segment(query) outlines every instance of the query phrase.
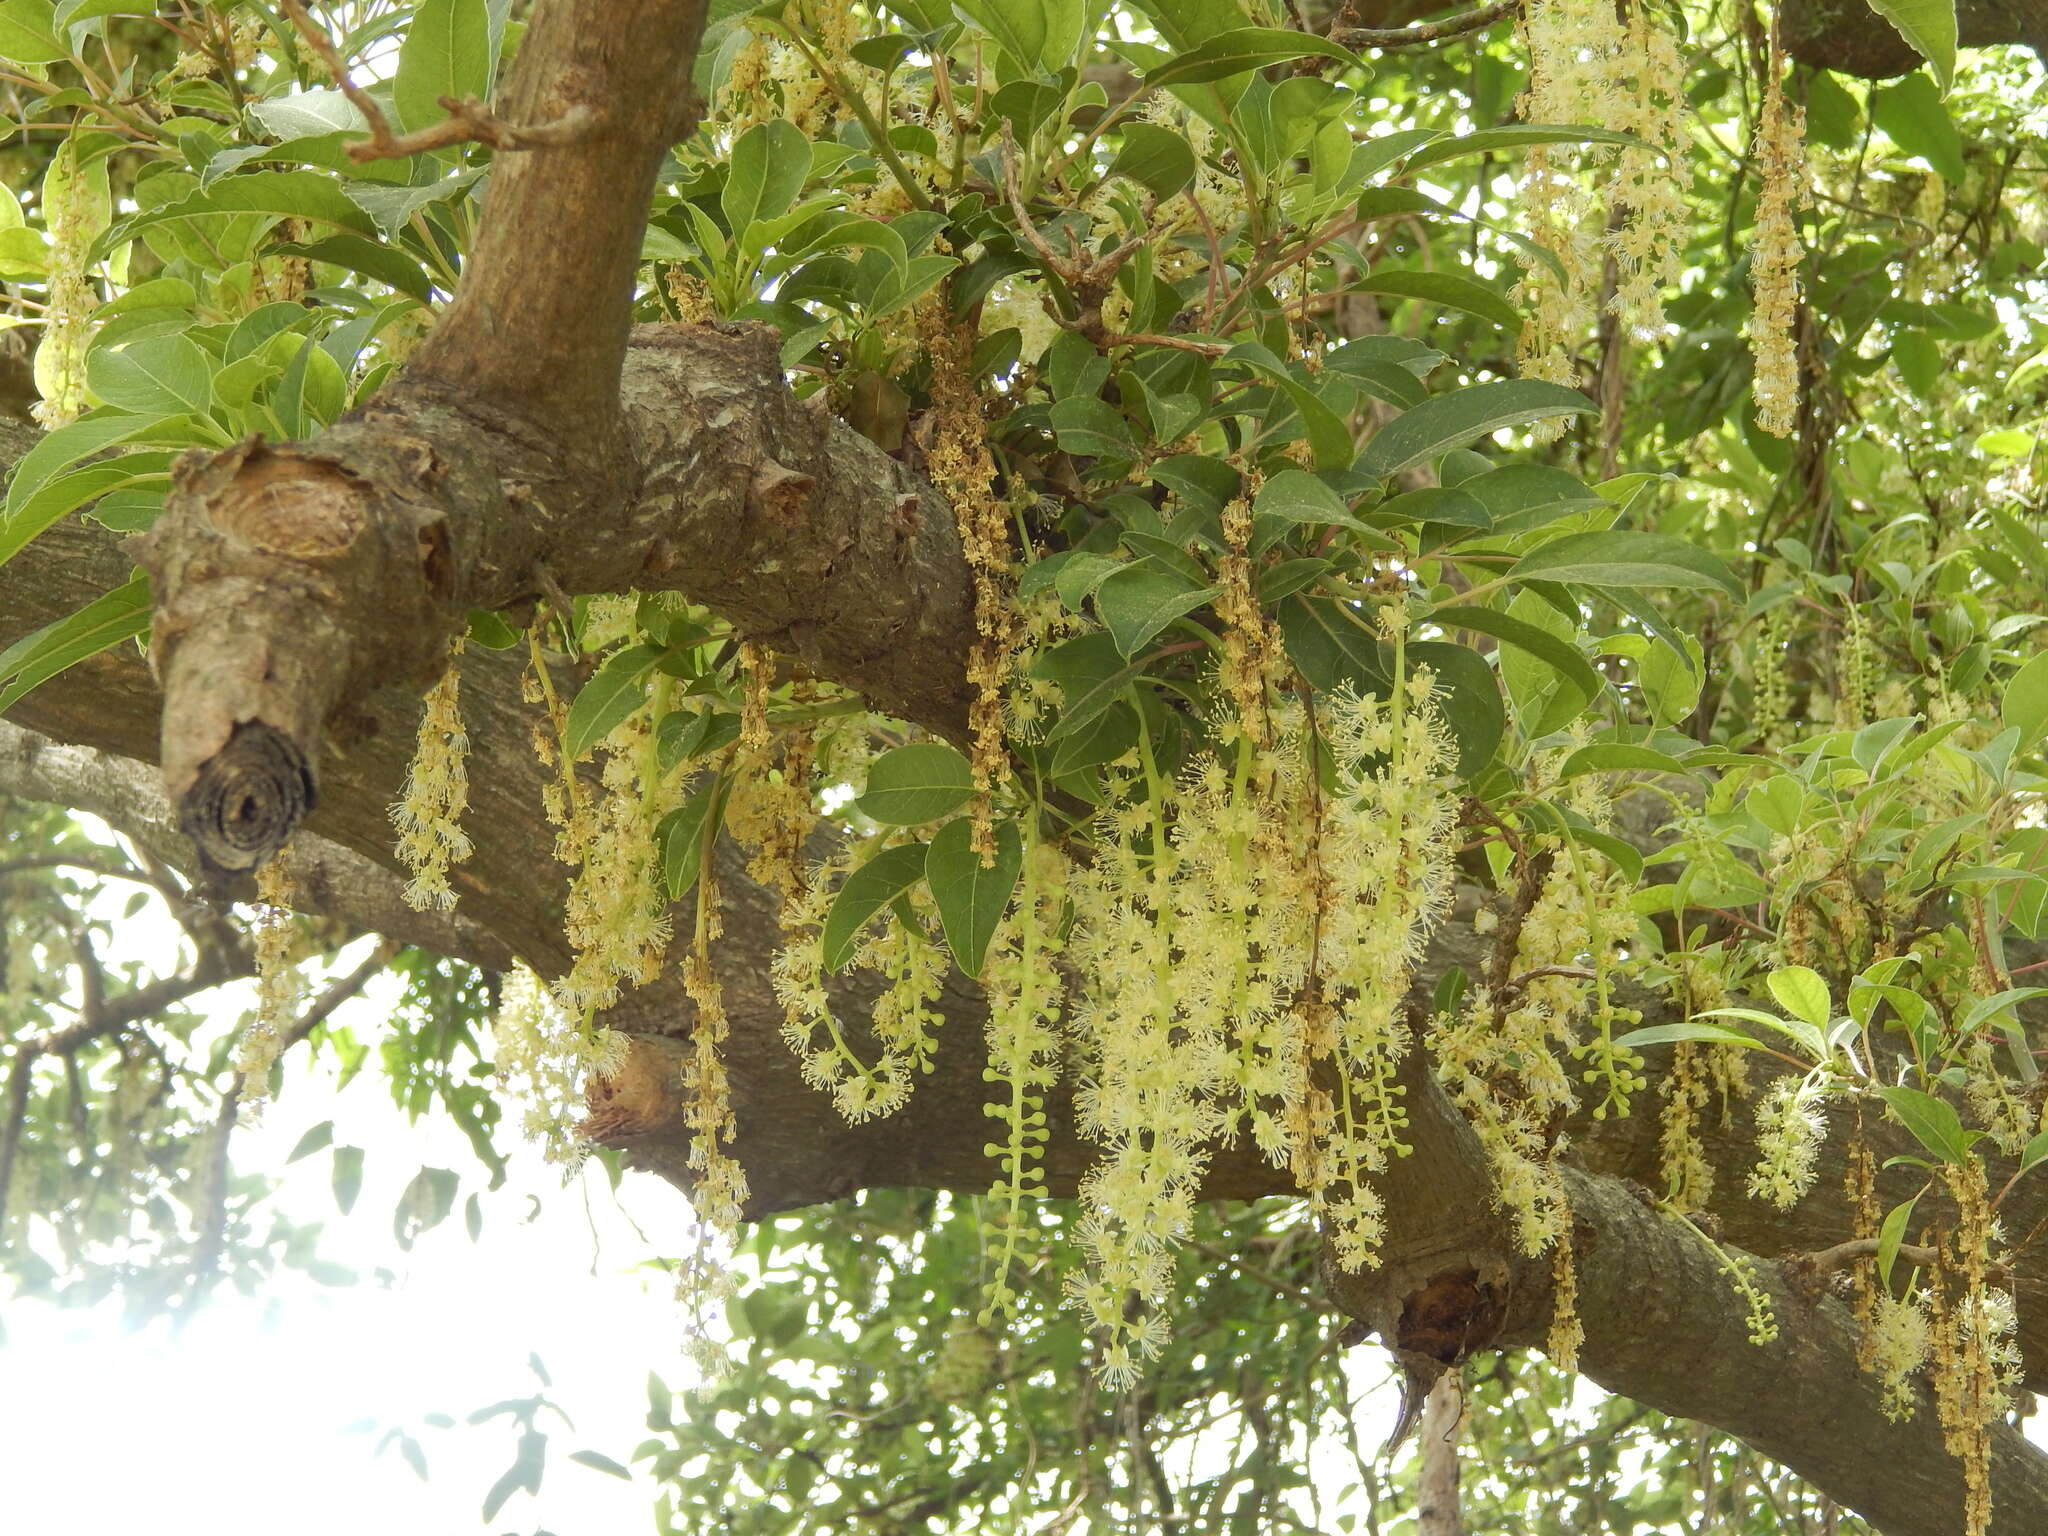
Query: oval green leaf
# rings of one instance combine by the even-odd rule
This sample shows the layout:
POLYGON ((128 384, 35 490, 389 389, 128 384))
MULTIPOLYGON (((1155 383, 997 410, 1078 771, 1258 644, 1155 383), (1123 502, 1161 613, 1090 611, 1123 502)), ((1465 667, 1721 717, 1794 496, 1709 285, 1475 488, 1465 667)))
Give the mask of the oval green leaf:
POLYGON ((974 793, 972 770, 966 758, 953 747, 937 742, 919 742, 896 748, 880 756, 870 767, 865 793, 854 804, 871 819, 884 825, 913 826, 936 820, 963 805, 974 793))
POLYGON ((988 947, 1016 889, 1022 866, 1022 842, 1016 823, 1007 820, 994 827, 997 849, 993 866, 984 868, 982 856, 972 848, 972 819, 963 817, 949 823, 934 837, 927 852, 925 872, 947 942, 961 971, 978 978, 988 947))
POLYGON ((868 923, 902 894, 925 877, 928 844, 916 843, 885 850, 873 857, 846 878, 827 913, 821 935, 825 970, 836 973, 850 960, 868 923))
POLYGON ((1582 393, 1544 380, 1518 379, 1485 383, 1431 398, 1399 416, 1376 433, 1356 462, 1357 472, 1376 478, 1391 476, 1504 427, 1524 425, 1560 415, 1596 413, 1598 407, 1582 393))

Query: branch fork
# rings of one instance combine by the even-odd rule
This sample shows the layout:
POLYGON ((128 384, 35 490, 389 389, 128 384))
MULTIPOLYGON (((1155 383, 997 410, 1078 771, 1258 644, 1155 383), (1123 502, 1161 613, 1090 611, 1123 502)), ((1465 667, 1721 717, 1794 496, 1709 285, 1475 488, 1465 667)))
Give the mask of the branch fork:
POLYGON ((580 142, 594 131, 598 115, 586 104, 573 105, 552 121, 523 126, 504 122, 488 104, 473 96, 438 96, 438 105, 450 115, 443 121, 406 134, 396 133, 376 100, 352 79, 347 65, 329 36, 309 16, 300 0, 282 0, 282 7, 303 40, 321 60, 343 94, 364 118, 370 137, 346 145, 346 154, 356 163, 403 158, 467 142, 479 142, 501 151, 556 147, 580 142))

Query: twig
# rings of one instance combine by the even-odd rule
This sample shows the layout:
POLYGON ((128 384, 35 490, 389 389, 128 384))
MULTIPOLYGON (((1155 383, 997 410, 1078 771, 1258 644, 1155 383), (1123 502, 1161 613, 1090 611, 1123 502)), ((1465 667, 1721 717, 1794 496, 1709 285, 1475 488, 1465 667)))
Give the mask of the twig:
POLYGON ((351 79, 347 65, 326 32, 313 22, 300 0, 281 0, 282 8, 306 44, 319 57, 347 99, 364 117, 370 137, 345 146, 350 159, 360 163, 389 158, 403 158, 465 142, 480 142, 499 150, 523 150, 571 144, 588 136, 597 116, 587 105, 574 105, 552 122, 532 125, 511 125, 498 118, 488 104, 475 97, 438 97, 437 102, 450 116, 441 122, 406 134, 395 134, 378 103, 351 79))
MULTIPOLYGON (((190 1275, 191 1288, 184 1305, 187 1311, 203 1299, 216 1275, 226 1246, 229 1143, 237 1118, 242 1092, 239 1076, 224 1091, 216 1115, 213 1144, 210 1150, 207 1189, 207 1213, 195 1248, 190 1275)), ((344 1002, 360 993, 404 946, 396 941, 384 938, 355 970, 331 983, 300 1016, 282 1038, 279 1053, 299 1044, 344 1002)))
POLYGON ((1334 29, 1330 34, 1331 41, 1348 48, 1394 49, 1427 44, 1484 30, 1521 9, 1522 0, 1497 0, 1497 3, 1436 22, 1395 29, 1353 28, 1334 29))
MULTIPOLYGON (((1819 1251, 1787 1256, 1779 1262, 1788 1275, 1811 1282, 1816 1282, 1862 1258, 1876 1256, 1880 1245, 1879 1238, 1867 1237, 1848 1240, 1819 1251)), ((1919 1267, 1932 1268, 1939 1258, 1935 1248, 1902 1244, 1895 1250, 1898 1256, 1919 1267)))
POLYGON ((1597 980, 1595 971, 1585 967, 1567 965, 1546 965, 1533 968, 1513 976, 1502 990, 1506 995, 1522 992, 1530 982, 1547 977, 1560 977, 1577 980, 1597 980))

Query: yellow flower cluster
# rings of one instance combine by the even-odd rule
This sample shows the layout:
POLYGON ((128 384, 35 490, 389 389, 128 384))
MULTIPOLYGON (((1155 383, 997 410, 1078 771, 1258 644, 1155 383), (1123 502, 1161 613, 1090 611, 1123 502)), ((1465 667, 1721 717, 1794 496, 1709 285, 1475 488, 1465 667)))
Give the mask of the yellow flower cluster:
POLYGON ((877 1047, 872 1061, 864 1059, 834 1013, 826 987, 823 923, 838 893, 839 878, 884 847, 879 838, 811 871, 802 897, 784 907, 784 942, 773 963, 774 988, 784 1011, 782 1033, 809 1085, 832 1096, 837 1111, 852 1124, 890 1114, 906 1103, 918 1074, 929 1069, 940 1017, 934 1007, 949 971, 950 956, 931 929, 931 917, 919 908, 916 926, 894 920, 867 926, 847 963, 849 969, 877 971, 887 983, 870 1005, 869 1024, 877 1047))
POLYGON ((1957 1209, 1957 1224, 1943 1248, 1940 1277, 1930 1294, 1935 1367, 1930 1376, 1946 1449, 1963 1464, 1965 1487, 1965 1536, 1984 1536, 1991 1518, 1991 1430, 2015 1400, 2022 1372, 2015 1336, 2017 1319, 2011 1295, 1987 1283, 1998 1238, 1983 1160, 1968 1155, 1959 1162, 1944 1162, 1939 1170, 1957 1209))
POLYGON ((1796 429, 1800 390, 1795 324, 1799 299, 1798 267, 1804 250, 1795 224, 1796 212, 1807 200, 1803 110, 1785 99, 1782 82, 1783 58, 1774 45, 1753 147, 1763 183, 1758 200, 1751 263, 1754 304, 1747 331, 1755 356, 1753 392, 1759 427, 1775 436, 1790 436, 1796 429))
POLYGON ((993 941, 983 978, 989 1002, 988 1022, 989 1074, 1006 1088, 1008 1097, 984 1108, 1001 1125, 1003 1139, 984 1148, 1001 1170, 988 1195, 996 1248, 983 1325, 1011 1306, 1015 1296, 1009 1281, 1024 1232, 1023 1199, 1044 1194, 1039 1155, 1047 1136, 1044 1094, 1057 1082, 1064 982, 1055 962, 1060 925, 1066 906, 1069 873, 1065 857, 1055 845, 1035 842, 1026 849, 1018 898, 993 941))
POLYGON ((582 799, 557 838, 557 857, 577 869, 566 903, 565 931, 576 955, 569 972, 555 983, 556 997, 567 1012, 581 1020, 616 1001, 622 984, 642 985, 659 973, 670 932, 654 830, 661 817, 681 802, 680 772, 659 773, 650 711, 642 706, 614 728, 600 744, 602 793, 582 799))
POLYGON ((684 1102, 683 1118, 691 1139, 689 1163, 702 1174, 692 1193, 692 1202, 706 1224, 723 1234, 735 1230, 749 1190, 745 1172, 724 1147, 738 1132, 721 1047, 731 1031, 722 989, 711 960, 710 945, 720 935, 716 874, 709 866, 700 872, 697 899, 698 920, 692 952, 683 969, 684 987, 697 1012, 690 1031, 691 1053, 681 1071, 679 1084, 684 1102))
POLYGON ((447 881, 448 867, 469 857, 473 844, 460 825, 469 798, 466 765, 468 739, 460 717, 458 668, 452 659, 442 677, 427 694, 415 751, 402 798, 391 806, 391 819, 398 832, 396 855, 414 874, 403 895, 414 909, 452 910, 457 900, 447 881))
POLYGON ((244 1119, 254 1122, 268 1097, 271 1070, 282 1049, 298 995, 299 974, 291 962, 292 940, 291 916, 288 907, 296 892, 282 852, 256 872, 257 902, 253 923, 257 997, 255 1015, 238 1044, 235 1060, 244 1119))
POLYGON ((545 1158, 572 1168, 580 1163, 585 1149, 576 1129, 586 1110, 585 1083, 589 1073, 611 1077, 624 1063, 628 1041, 608 1028, 593 1029, 561 1008, 551 990, 531 970, 519 965, 506 978, 493 1028, 494 1059, 501 1082, 523 1104, 522 1133, 542 1146, 545 1158))
POLYGON ((1534 0, 1519 23, 1531 60, 1530 83, 1518 107, 1524 121, 1546 124, 1596 124, 1636 136, 1648 146, 1536 146, 1529 154, 1521 196, 1533 243, 1556 263, 1528 257, 1516 294, 1531 315, 1518 340, 1518 361, 1524 375, 1575 384, 1573 355, 1596 321, 1609 258, 1615 264, 1609 309, 1639 334, 1653 337, 1663 326, 1662 291, 1678 282, 1683 270, 1685 108, 1682 64, 1674 39, 1654 23, 1652 9, 1638 6, 1629 20, 1603 0, 1534 0))
POLYGON ((1910 1419, 1917 1405, 1912 1377, 1924 1367, 1931 1355, 1932 1345, 1926 1293, 1922 1290, 1901 1298, 1882 1291, 1877 1295, 1866 1341, 1872 1368, 1882 1387, 1884 1412, 1894 1423, 1910 1419))
POLYGON ((975 849, 990 863, 995 853, 989 795, 1009 778, 1009 759, 1003 733, 1006 715, 1004 687, 1016 638, 1011 590, 1011 549, 1006 508, 995 493, 996 467, 989 449, 982 408, 971 371, 973 337, 952 324, 942 300, 920 305, 917 316, 920 335, 931 363, 934 430, 928 461, 930 477, 953 505, 963 551, 973 576, 977 639, 969 659, 971 759, 977 794, 975 809, 975 849))
POLYGON ((1817 1155, 1826 1130, 1821 1110, 1827 1092, 1827 1079, 1816 1072, 1798 1078, 1787 1076, 1774 1083, 1757 1110, 1759 1159, 1747 1182, 1747 1193, 1780 1209, 1789 1209, 1811 1189, 1817 1172, 1817 1155))
POLYGON ((1243 737, 1235 771, 1205 756, 1176 783, 1162 781, 1142 732, 1138 760, 1105 816, 1096 859, 1069 880, 1074 915, 1066 952, 1083 985, 1074 1021, 1086 1053, 1076 1115, 1103 1151, 1083 1183, 1080 1240, 1090 1267, 1069 1282, 1072 1295, 1104 1340, 1105 1379, 1126 1382, 1167 1337, 1164 1301, 1174 1239, 1187 1227, 1212 1140, 1247 1133, 1268 1161, 1298 1167, 1340 1262, 1354 1268, 1371 1262, 1379 1239, 1379 1205, 1369 1179, 1403 1149, 1397 1068, 1411 1041, 1401 1010, 1427 933, 1450 899, 1451 749, 1424 672, 1381 700, 1343 692, 1330 699, 1318 733, 1336 771, 1326 800, 1313 771, 1313 735, 1298 708, 1276 721, 1275 751, 1258 755, 1243 737))
POLYGON ((32 363, 35 383, 42 398, 31 409, 44 427, 54 429, 73 421, 86 407, 86 357, 92 333, 90 318, 99 301, 88 273, 87 258, 106 217, 106 171, 102 163, 90 167, 79 165, 76 139, 68 139, 52 158, 42 185, 43 213, 52 244, 48 256, 48 285, 41 340, 32 363))
MULTIPOLYGON (((1567 1234, 1571 1214, 1555 1159, 1565 1143, 1557 1127, 1579 1103, 1569 1060, 1594 1055, 1619 1013, 1606 998, 1606 974, 1616 949, 1633 931, 1635 919, 1621 888, 1619 872, 1590 850, 1549 840, 1529 857, 1542 861, 1542 872, 1515 936, 1513 955, 1499 987, 1474 986, 1460 1015, 1438 1020, 1432 1036, 1441 1080, 1474 1128, 1495 1169, 1500 1204, 1515 1216, 1519 1243, 1534 1255, 1567 1234), (1581 1042, 1589 1023, 1601 1032, 1591 1045, 1581 1042)), ((1606 1066, 1585 1074, 1610 1084, 1603 1110, 1637 1084, 1623 1058, 1609 1051, 1606 1066)), ((1582 796, 1576 808, 1604 818, 1604 804, 1582 796)))

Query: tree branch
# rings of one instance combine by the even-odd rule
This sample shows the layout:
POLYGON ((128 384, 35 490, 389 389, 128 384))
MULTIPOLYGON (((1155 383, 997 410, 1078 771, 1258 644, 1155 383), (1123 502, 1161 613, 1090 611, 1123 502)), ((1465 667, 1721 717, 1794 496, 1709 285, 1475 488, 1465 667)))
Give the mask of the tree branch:
MULTIPOLYGON (((223 1093, 216 1117, 214 1144, 210 1150, 206 1212, 194 1252, 185 1307, 188 1311, 203 1299, 217 1273, 226 1242, 229 1144, 242 1096, 239 1075, 223 1093)), ((302 1042, 343 1003, 356 996, 387 966, 403 946, 387 939, 377 945, 353 971, 330 982, 284 1034, 279 1046, 280 1055, 302 1042)))
MULTIPOLYGON (((1784 0, 1776 21, 1785 52, 1802 64, 1877 81, 1906 74, 1923 67, 1924 59, 1893 26, 1862 0, 1784 0)), ((2029 47, 2048 60, 2048 0, 1957 0, 1956 13, 1959 45, 1971 48, 2013 44, 2029 47)))
POLYGON ((589 106, 578 103, 552 122, 519 128, 500 120, 488 105, 474 98, 438 97, 438 104, 451 115, 443 122, 403 135, 395 133, 376 99, 353 82, 347 64, 324 29, 311 19, 299 0, 282 0, 281 7, 304 41, 321 60, 344 95, 363 117, 370 137, 345 146, 350 159, 360 164, 386 158, 404 158, 465 142, 481 142, 501 151, 559 146, 586 135, 596 118, 589 106))
POLYGON ((1523 0, 1498 0, 1492 4, 1439 21, 1395 28, 1381 28, 1358 26, 1334 28, 1330 34, 1331 41, 1352 49, 1394 49, 1423 45, 1486 30, 1504 18, 1517 14, 1522 8, 1523 0))

